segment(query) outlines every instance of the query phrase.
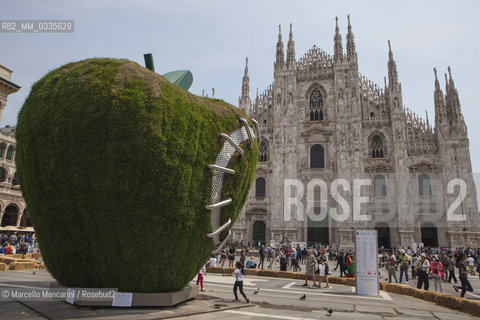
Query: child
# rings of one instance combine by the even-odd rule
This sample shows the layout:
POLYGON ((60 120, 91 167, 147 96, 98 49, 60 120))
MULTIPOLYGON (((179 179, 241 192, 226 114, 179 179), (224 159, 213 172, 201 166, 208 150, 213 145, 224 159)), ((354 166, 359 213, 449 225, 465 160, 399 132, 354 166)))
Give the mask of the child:
POLYGON ((206 269, 204 264, 200 270, 198 274, 197 281, 197 286, 200 282, 201 287, 201 291, 203 292, 205 291, 203 285, 204 276, 206 273, 206 269))
POLYGON ((319 264, 319 278, 318 287, 321 288, 321 283, 323 282, 327 283, 326 284, 325 288, 329 288, 328 275, 329 271, 329 267, 327 263, 327 262, 322 259, 320 259, 319 264))
POLYGON ((280 260, 280 271, 287 271, 288 266, 288 262, 285 257, 281 257, 280 260))
POLYGON ((231 274, 236 276, 236 280, 233 289, 234 294, 235 298, 232 302, 236 302, 240 301, 238 298, 237 292, 237 288, 238 288, 241 294, 245 299, 247 303, 249 303, 249 299, 248 298, 243 291, 243 280, 244 270, 242 265, 239 261, 237 262, 236 263, 236 268, 233 273, 234 274, 231 274))

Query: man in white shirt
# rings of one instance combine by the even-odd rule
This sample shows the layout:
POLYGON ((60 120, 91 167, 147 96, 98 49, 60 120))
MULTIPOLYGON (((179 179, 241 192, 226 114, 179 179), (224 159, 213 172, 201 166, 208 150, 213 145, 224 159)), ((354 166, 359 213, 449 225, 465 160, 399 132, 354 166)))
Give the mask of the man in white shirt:
POLYGON ((474 267, 475 265, 475 261, 473 257, 469 254, 467 259, 466 260, 466 261, 468 265, 469 271, 470 271, 472 275, 475 275, 475 271, 474 267))

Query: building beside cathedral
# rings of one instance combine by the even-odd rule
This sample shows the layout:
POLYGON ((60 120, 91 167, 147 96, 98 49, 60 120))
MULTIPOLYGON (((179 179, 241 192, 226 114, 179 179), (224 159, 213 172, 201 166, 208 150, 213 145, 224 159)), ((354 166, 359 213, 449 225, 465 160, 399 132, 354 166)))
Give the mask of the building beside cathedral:
POLYGON ((347 248, 354 248, 354 230, 359 229, 378 229, 378 246, 391 247, 409 246, 422 243, 426 246, 480 247, 479 216, 470 159, 468 134, 450 67, 445 75, 445 90, 441 89, 436 69, 434 69, 434 97, 435 114, 433 124, 410 111, 402 104, 402 89, 391 47, 388 41, 388 75, 382 88, 360 73, 352 28, 349 17, 345 53, 337 21, 335 31, 333 56, 314 46, 297 60, 291 24, 285 57, 281 29, 277 41, 273 83, 252 101, 249 90, 248 59, 243 78, 239 107, 259 123, 261 137, 259 161, 253 186, 246 204, 232 230, 234 241, 281 241, 285 236, 291 241, 325 244, 347 248))
MULTIPOLYGON (((33 231, 28 215, 25 202, 17 179, 16 172, 15 156, 16 150, 15 127, 6 126, 5 128, 0 128, 0 231, 33 231)), ((13 71, 0 64, 0 121, 2 116, 3 111, 7 104, 8 95, 12 94, 18 91, 21 87, 12 82, 11 76, 13 71)))

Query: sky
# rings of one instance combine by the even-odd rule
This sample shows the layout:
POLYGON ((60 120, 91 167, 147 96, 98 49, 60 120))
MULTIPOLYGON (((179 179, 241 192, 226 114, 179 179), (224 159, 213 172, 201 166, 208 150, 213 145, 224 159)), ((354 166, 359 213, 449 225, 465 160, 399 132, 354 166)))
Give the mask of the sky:
MULTIPOLYGON (((179 69, 188 69, 193 73, 194 81, 190 91, 201 96, 203 88, 210 96, 214 86, 215 96, 237 106, 245 62, 245 57, 249 57, 250 91, 252 100, 258 87, 261 93, 273 80, 273 67, 279 23, 282 27, 285 45, 288 38, 288 26, 292 22, 297 59, 315 44, 333 56, 333 38, 337 15, 345 49, 345 37, 347 29, 347 15, 350 14, 358 56, 360 73, 381 86, 387 73, 388 48, 386 40, 390 39, 403 91, 403 104, 423 117, 427 110, 431 123, 434 118, 433 96, 434 84, 433 66, 442 75, 450 65, 469 133, 473 172, 480 172, 480 146, 475 139, 480 137, 480 127, 476 123, 480 118, 480 109, 476 77, 480 75, 480 38, 478 33, 480 29, 480 1, 425 1, 292 1, 280 0, 270 1, 248 0, 238 1, 216 0, 135 1, 107 0, 100 1, 84 0, 0 1, 0 19, 73 19, 76 31, 67 34, 51 33, 0 33, 0 63, 15 71, 11 80, 23 88, 10 96, 0 126, 16 125, 18 113, 33 84, 50 70, 69 62, 94 57, 128 58, 144 66, 143 53, 153 53, 156 71, 160 74, 179 69)), ((445 87, 441 76, 441 86, 445 87)))

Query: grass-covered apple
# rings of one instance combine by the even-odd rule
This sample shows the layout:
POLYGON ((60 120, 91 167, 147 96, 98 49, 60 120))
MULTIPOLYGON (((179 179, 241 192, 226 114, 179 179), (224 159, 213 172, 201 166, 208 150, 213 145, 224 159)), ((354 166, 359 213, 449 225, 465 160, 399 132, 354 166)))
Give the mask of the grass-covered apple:
MULTIPOLYGON (((109 59, 90 59, 68 64, 50 72, 35 83, 19 114, 17 132, 17 163, 19 179, 46 266, 60 284, 72 287, 111 287, 128 292, 166 292, 180 290, 191 280, 206 261, 214 246, 214 241, 205 235, 211 231, 211 212, 204 207, 211 204, 212 179, 213 171, 206 165, 214 164, 224 142, 218 134, 225 133, 229 134, 242 126, 238 118, 247 118, 241 110, 219 100, 198 97, 170 83, 159 75, 127 60, 109 59)), ((222 199, 232 198, 233 202, 222 208, 221 222, 235 220, 245 202, 253 179, 257 158, 257 139, 252 148, 246 140, 241 146, 245 153, 242 158, 236 151, 228 166, 236 171, 235 175, 225 175, 222 199)))

